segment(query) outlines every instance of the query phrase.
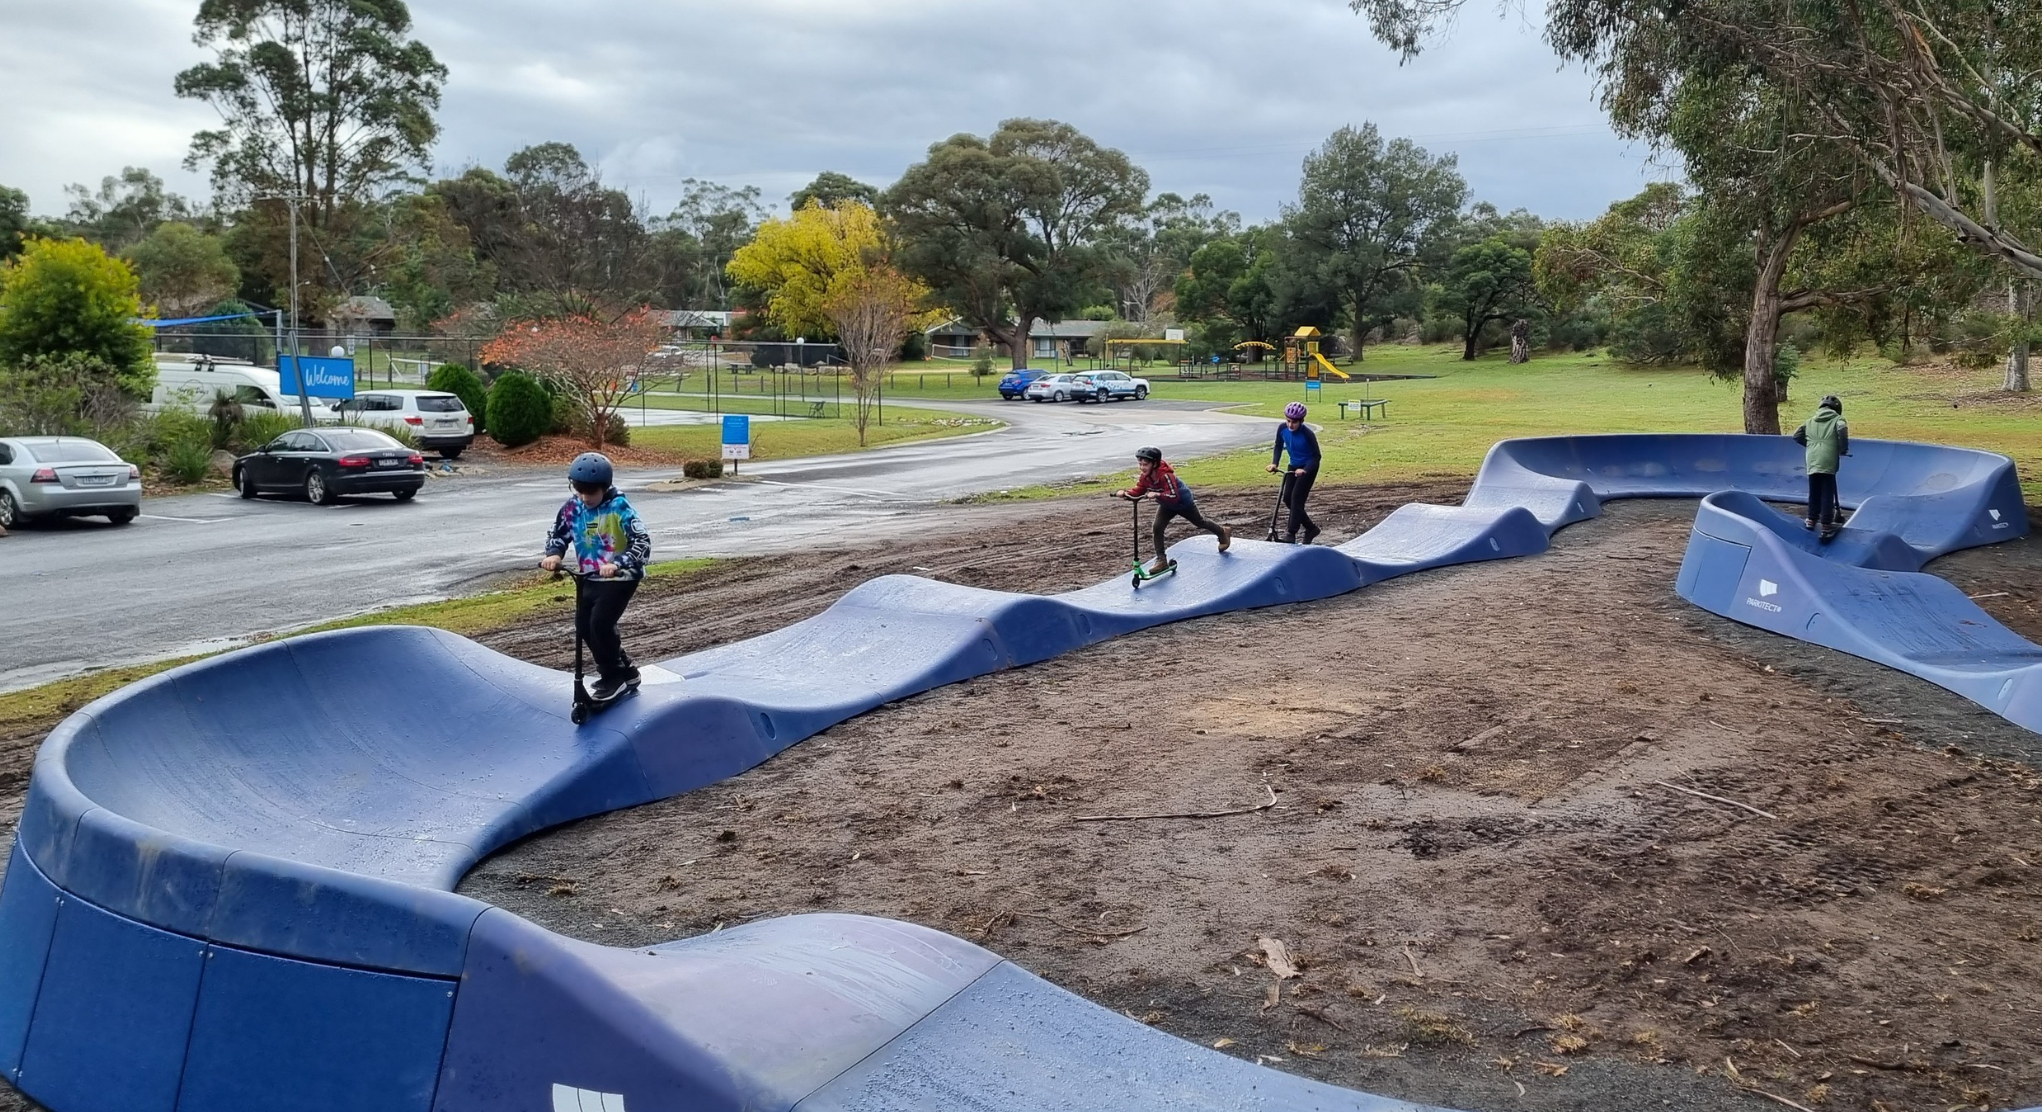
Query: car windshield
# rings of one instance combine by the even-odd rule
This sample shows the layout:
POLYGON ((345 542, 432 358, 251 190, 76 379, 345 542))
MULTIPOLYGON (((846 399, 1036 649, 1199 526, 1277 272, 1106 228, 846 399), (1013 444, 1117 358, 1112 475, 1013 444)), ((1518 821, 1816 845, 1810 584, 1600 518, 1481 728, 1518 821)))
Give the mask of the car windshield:
POLYGON ((93 441, 81 439, 68 439, 54 442, 26 444, 22 446, 34 461, 44 463, 119 462, 119 457, 107 448, 93 441))
POLYGON ((352 451, 402 449, 402 445, 391 437, 376 431, 358 428, 321 430, 321 436, 337 451, 352 451))
POLYGON ((450 395, 422 395, 416 397, 416 407, 420 412, 443 413, 459 412, 463 410, 463 404, 458 396, 450 395))

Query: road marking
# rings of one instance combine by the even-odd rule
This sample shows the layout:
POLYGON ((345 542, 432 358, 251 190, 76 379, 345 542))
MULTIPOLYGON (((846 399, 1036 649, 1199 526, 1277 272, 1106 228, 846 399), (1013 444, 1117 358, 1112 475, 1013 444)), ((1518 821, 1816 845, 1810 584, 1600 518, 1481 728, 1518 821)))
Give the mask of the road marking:
POLYGON ((166 515, 144 513, 137 516, 145 519, 181 522, 186 523, 209 524, 228 519, 202 519, 178 517, 166 515))

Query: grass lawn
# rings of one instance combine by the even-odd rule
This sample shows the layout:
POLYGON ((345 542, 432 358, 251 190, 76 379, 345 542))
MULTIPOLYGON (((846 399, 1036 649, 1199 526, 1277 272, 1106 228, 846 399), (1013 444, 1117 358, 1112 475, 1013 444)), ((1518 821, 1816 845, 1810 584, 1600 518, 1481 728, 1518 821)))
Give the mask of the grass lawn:
MULTIPOLYGON (((1373 349, 1363 367, 1375 373, 1437 375, 1431 379, 1362 383, 1328 381, 1312 405, 1326 459, 1321 482, 1370 482, 1472 474, 1493 442, 1511 437, 1606 432, 1734 432, 1742 430, 1739 382, 1714 380, 1695 368, 1639 368, 1616 363, 1600 352, 1539 356, 1526 365, 1510 366, 1501 352, 1468 364, 1454 347, 1401 347, 1373 349), (1390 399, 1390 407, 1371 425, 1339 420, 1338 400, 1363 397, 1390 399)), ((1928 441, 1997 451, 2015 459, 2029 495, 2042 495, 2042 397, 2000 394, 1998 369, 1968 371, 1945 367, 1898 366, 1877 357, 1846 359, 1806 358, 1781 421, 1790 430, 1805 419, 1822 393, 1838 393, 1853 432, 1861 437, 1928 441)), ((1239 403, 1239 411, 1269 417, 1273 427, 1287 401, 1309 400, 1300 382, 1158 382, 1155 397, 1239 403)), ((1189 483, 1226 485, 1267 483, 1265 449, 1228 453, 1180 469, 1189 483)), ((1001 500, 1124 485, 1132 472, 1074 486, 1015 490, 1001 500)))
MULTIPOLYGON (((293 634, 376 625, 425 625, 465 635, 509 627, 548 610, 567 615, 572 609, 572 586, 537 571, 512 586, 465 597, 388 609, 320 624, 293 634)), ((100 671, 0 695, 0 732, 29 727, 68 714, 101 696, 162 671, 216 654, 203 654, 100 671)), ((653 563, 647 575, 661 579, 687 577, 718 562, 712 559, 688 559, 653 563)))
MULTIPOLYGON (((751 423, 752 460, 774 460, 852 452, 860 449, 854 423, 848 418, 799 419, 751 423)), ((888 405, 882 422, 868 425, 866 448, 907 441, 973 434, 1002 427, 1000 422, 941 411, 888 405)), ((631 445, 693 458, 714 459, 719 457, 721 432, 716 424, 685 426, 651 426, 632 429, 631 445)))

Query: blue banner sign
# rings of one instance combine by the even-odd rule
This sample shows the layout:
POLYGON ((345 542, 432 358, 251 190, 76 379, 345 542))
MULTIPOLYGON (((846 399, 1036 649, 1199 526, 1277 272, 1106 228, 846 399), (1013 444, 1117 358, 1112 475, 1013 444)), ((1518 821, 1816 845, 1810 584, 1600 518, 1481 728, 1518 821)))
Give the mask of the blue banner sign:
POLYGON ((1315 378, 1307 380, 1306 384, 1306 390, 1310 393, 1317 393, 1322 387, 1322 383, 1315 378))
POLYGON ((281 389, 287 394, 333 399, 352 399, 355 394, 355 375, 354 360, 347 358, 284 356, 280 358, 281 389), (303 378, 302 390, 299 377, 302 372, 303 378))
POLYGON ((722 458, 728 460, 746 460, 750 458, 749 434, 749 417, 745 415, 725 415, 722 419, 722 458))

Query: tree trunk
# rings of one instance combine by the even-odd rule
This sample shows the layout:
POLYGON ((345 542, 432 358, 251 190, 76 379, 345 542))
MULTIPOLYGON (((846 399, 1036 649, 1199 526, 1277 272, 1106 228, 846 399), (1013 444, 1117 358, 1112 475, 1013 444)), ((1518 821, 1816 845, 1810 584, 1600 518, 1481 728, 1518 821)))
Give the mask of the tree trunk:
POLYGON ((1474 361, 1477 357, 1477 342, 1480 331, 1486 321, 1480 321, 1470 324, 1464 320, 1464 342, 1463 361, 1474 361))
POLYGON ((2007 361, 2003 389, 2009 392, 2026 392, 2030 390, 2029 373, 2029 343, 2024 332, 2032 311, 2031 301, 2027 283, 2022 280, 2009 283, 2009 307, 2021 330, 2012 347, 2007 361))
POLYGON ((1799 223, 1790 226, 1768 250, 1756 278, 1747 336, 1743 373, 1743 423, 1746 434, 1775 435, 1780 434, 1779 397, 1775 375, 1779 323, 1782 315, 1780 286, 1789 256, 1803 227, 1799 223))
POLYGON ((992 344, 1008 346, 1012 369, 1021 370, 1027 368, 1027 359, 1025 344, 1027 334, 1019 327, 1007 324, 985 324, 980 327, 992 344))
POLYGON ((1509 362, 1514 365, 1528 362, 1530 355, 1530 344, 1531 322, 1525 318, 1517 318, 1510 327, 1511 352, 1509 362))

